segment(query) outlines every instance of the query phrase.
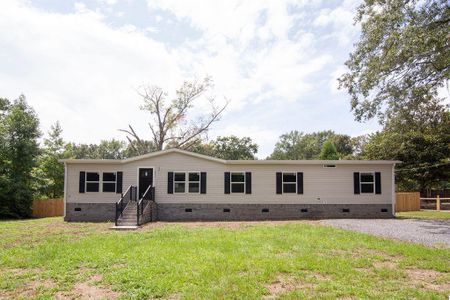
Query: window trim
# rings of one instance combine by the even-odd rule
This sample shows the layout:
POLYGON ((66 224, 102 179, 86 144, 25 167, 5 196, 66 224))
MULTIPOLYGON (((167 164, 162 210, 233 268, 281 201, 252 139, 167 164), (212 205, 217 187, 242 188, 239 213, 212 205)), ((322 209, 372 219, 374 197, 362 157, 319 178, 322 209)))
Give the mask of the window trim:
POLYGON ((201 171, 173 171, 173 194, 200 194, 201 192, 201 171), (184 192, 176 192, 175 189, 175 183, 181 183, 183 182, 185 183, 185 187, 184 192), (189 192, 189 183, 198 183, 198 192, 189 192), (175 174, 177 173, 184 173, 185 175, 185 180, 183 181, 176 181, 175 178, 175 174), (190 181, 189 178, 189 173, 197 173, 199 177, 199 180, 197 181, 190 181))
POLYGON ((101 186, 102 176, 101 178, 102 172, 100 171, 85 171, 85 193, 97 193, 102 192, 101 186), (88 183, 97 183, 99 184, 98 191, 88 191, 87 186, 88 183), (88 173, 97 173, 99 177, 99 180, 97 181, 88 181, 88 173))
POLYGON ((187 184, 187 188, 186 193, 191 194, 200 194, 201 190, 201 172, 199 171, 187 171, 186 174, 187 184), (190 192, 189 189, 189 185, 191 182, 194 183, 198 183, 198 192, 190 192), (198 174, 198 181, 190 181, 189 176, 190 173, 194 173, 198 174))
POLYGON ((246 178, 246 171, 229 171, 230 173, 230 194, 246 194, 246 183, 247 185, 246 178), (244 180, 242 183, 241 181, 237 182, 233 182, 232 179, 232 174, 234 173, 239 173, 243 175, 244 180), (244 186, 243 192, 234 192, 232 191, 232 187, 233 183, 238 184, 243 184, 244 186))
POLYGON ((116 193, 117 187, 117 171, 102 171, 101 174, 101 188, 102 186, 101 192, 104 193, 116 193), (113 181, 104 181, 103 178, 103 174, 105 173, 113 173, 115 177, 115 180, 113 181), (103 183, 114 183, 114 190, 113 192, 107 191, 105 192, 104 190, 103 183))
POLYGON ((298 175, 296 171, 291 171, 293 172, 281 172, 282 174, 282 182, 281 180, 282 187, 281 185, 282 190, 282 194, 297 194, 298 190, 298 182, 297 175, 298 175), (284 174, 294 174, 295 176, 295 181, 293 182, 286 182, 286 184, 294 184, 295 186, 295 192, 288 193, 290 192, 285 193, 284 190, 284 183, 285 185, 284 178, 284 174))
POLYGON ((360 194, 369 194, 367 195, 375 194, 375 171, 360 171, 359 174, 359 184, 360 194), (373 177, 373 181, 371 182, 362 182, 361 180, 362 174, 371 174, 373 177), (372 184, 373 190, 373 192, 363 192, 362 189, 362 185, 364 184, 369 185, 367 184, 372 184))

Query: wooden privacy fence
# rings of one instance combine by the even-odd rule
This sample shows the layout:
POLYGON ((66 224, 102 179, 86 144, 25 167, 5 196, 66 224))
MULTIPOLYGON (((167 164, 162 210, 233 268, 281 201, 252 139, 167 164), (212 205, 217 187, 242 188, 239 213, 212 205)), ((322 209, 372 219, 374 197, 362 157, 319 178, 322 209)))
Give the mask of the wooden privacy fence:
POLYGON ((64 212, 64 202, 62 198, 59 198, 55 199, 45 199, 33 200, 33 217, 39 218, 44 217, 63 216, 64 212))
POLYGON ((398 192, 400 193, 396 193, 396 206, 395 211, 397 212, 410 211, 419 211, 420 209, 420 193, 418 192, 398 192))

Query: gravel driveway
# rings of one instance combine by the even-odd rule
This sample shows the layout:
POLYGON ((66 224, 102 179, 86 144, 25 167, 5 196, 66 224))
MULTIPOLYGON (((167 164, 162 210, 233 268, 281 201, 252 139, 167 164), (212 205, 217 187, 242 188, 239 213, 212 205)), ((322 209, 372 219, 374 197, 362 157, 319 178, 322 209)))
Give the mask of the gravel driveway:
POLYGON ((323 220, 322 223, 340 228, 363 232, 375 235, 414 242, 428 245, 432 245, 436 243, 446 244, 450 247, 450 220, 424 219, 332 219, 328 220, 323 220))

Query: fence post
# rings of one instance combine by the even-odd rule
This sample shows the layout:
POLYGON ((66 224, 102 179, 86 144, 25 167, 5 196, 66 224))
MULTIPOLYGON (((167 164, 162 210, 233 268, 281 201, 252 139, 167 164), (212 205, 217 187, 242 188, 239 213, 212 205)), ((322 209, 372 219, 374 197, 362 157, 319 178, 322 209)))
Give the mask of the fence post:
POLYGON ((440 211, 440 203, 441 205, 440 201, 440 197, 438 193, 436 200, 436 210, 439 211, 440 211))

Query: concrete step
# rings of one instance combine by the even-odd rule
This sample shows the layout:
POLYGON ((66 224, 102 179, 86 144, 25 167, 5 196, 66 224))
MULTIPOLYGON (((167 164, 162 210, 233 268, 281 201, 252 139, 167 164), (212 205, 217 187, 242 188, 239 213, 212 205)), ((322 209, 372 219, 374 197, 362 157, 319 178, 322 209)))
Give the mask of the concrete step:
POLYGON ((112 230, 136 230, 140 228, 140 226, 136 226, 134 223, 134 225, 126 226, 121 225, 117 226, 113 226, 109 228, 112 230))

